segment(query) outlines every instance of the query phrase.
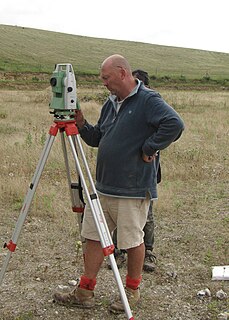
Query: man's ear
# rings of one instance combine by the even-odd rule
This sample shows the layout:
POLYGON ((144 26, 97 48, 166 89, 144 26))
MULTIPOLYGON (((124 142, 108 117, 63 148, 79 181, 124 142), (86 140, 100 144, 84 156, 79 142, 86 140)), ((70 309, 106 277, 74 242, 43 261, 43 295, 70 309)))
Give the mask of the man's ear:
POLYGON ((125 77, 126 75, 126 70, 124 68, 120 68, 121 77, 122 81, 125 77))

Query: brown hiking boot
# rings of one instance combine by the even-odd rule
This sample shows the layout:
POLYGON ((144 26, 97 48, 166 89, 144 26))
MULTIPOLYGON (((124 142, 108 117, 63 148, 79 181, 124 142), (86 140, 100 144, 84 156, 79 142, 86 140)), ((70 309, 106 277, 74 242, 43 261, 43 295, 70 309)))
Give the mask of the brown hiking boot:
MULTIPOLYGON (((130 288, 126 287, 126 289, 125 289, 128 301, 131 308, 138 304, 138 303, 140 299, 140 292, 139 288, 135 290, 134 290, 130 288)), ((125 311, 122 301, 120 296, 115 299, 115 300, 110 306, 110 311, 114 313, 120 313, 125 311)))
POLYGON ((58 291, 54 293, 53 298, 54 302, 55 302, 62 305, 69 306, 75 306, 81 308, 92 308, 95 306, 94 293, 93 291, 84 289, 77 287, 72 291, 67 293, 58 291))
POLYGON ((154 255, 153 254, 151 250, 146 250, 144 262, 143 266, 143 270, 147 272, 153 272, 155 270, 156 266, 156 256, 154 255))

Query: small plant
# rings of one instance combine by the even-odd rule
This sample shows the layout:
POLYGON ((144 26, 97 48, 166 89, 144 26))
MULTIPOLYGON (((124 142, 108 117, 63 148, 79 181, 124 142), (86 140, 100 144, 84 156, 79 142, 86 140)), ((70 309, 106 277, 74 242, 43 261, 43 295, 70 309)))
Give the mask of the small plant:
POLYGON ((15 127, 14 127, 10 125, 8 125, 2 124, 0 127, 0 133, 3 134, 9 134, 9 135, 16 132, 16 131, 15 127))
POLYGON ((40 140, 41 145, 43 146, 45 144, 46 138, 46 134, 44 130, 43 129, 42 134, 40 140))
POLYGON ((172 80, 171 79, 171 77, 166 75, 164 76, 163 77, 162 75, 161 80, 166 81, 172 80))
POLYGON ((151 75, 153 76, 150 76, 151 81, 152 80, 156 80, 157 79, 156 75, 151 75))
POLYGON ((211 79, 209 74, 208 73, 207 71, 206 73, 203 77, 203 80, 208 81, 211 79))
POLYGON ((21 210, 23 203, 23 198, 22 197, 20 198, 18 197, 14 199, 13 202, 13 209, 18 211, 21 210))
POLYGON ((214 314, 216 317, 217 315, 220 311, 220 307, 219 309, 218 302, 215 300, 211 301, 208 305, 208 310, 212 313, 210 314, 214 314))
POLYGON ((32 320, 33 318, 33 313, 34 312, 30 311, 28 312, 27 312, 23 314, 19 315, 20 316, 14 319, 16 320, 32 320))
POLYGON ((205 254, 204 261, 205 263, 210 264, 212 263, 213 255, 212 250, 209 248, 205 254))
POLYGON ((32 143, 32 137, 31 133, 28 133, 26 137, 25 144, 27 147, 31 147, 32 143))
POLYGON ((43 204, 43 206, 47 211, 51 212, 53 208, 53 203, 54 195, 52 194, 48 195, 43 195, 41 200, 42 200, 43 204))
POLYGON ((186 77, 185 76, 181 74, 179 80, 185 82, 186 82, 186 77))
POLYGON ((76 255, 78 259, 79 255, 79 254, 82 249, 82 245, 81 241, 76 241, 76 255))
POLYGON ((6 119, 7 117, 7 113, 3 111, 1 111, 0 114, 0 119, 6 119))

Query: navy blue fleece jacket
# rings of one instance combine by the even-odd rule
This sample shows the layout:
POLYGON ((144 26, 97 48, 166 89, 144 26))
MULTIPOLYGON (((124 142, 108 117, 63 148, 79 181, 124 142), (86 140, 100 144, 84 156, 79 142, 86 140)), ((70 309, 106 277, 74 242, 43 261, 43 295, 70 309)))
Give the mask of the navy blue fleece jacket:
POLYGON ((158 93, 145 87, 142 83, 136 93, 124 100, 118 113, 116 111, 113 100, 110 97, 104 104, 97 124, 93 126, 86 122, 84 126, 80 131, 81 138, 89 145, 98 148, 96 174, 96 189, 101 193, 113 196, 122 197, 145 198, 149 194, 151 199, 157 198, 157 176, 155 162, 147 163, 142 160, 142 154, 153 155, 157 150, 161 150, 167 147, 180 136, 184 128, 184 124, 181 118, 174 109, 165 102, 158 93))

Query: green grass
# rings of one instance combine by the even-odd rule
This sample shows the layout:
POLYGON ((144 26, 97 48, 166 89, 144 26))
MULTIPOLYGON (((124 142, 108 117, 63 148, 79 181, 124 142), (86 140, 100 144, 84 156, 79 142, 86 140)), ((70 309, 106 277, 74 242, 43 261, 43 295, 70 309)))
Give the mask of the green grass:
MULTIPOLYGON (((152 77, 161 78, 172 79, 176 78, 183 82, 187 79, 201 79, 205 77, 218 80, 228 79, 229 73, 229 54, 208 51, 165 46, 128 41, 113 40, 79 36, 14 26, 0 25, 0 71, 32 72, 52 72, 53 68, 56 63, 71 63, 76 73, 86 77, 87 76, 98 75, 99 66, 104 59, 108 56, 115 53, 119 53, 127 57, 133 69, 140 68, 147 70, 152 77)), ((38 78, 34 78, 35 83, 38 78)))
POLYGON ((24 313, 20 315, 20 316, 15 319, 16 320, 29 320, 33 319, 34 313, 31 311, 24 313))

